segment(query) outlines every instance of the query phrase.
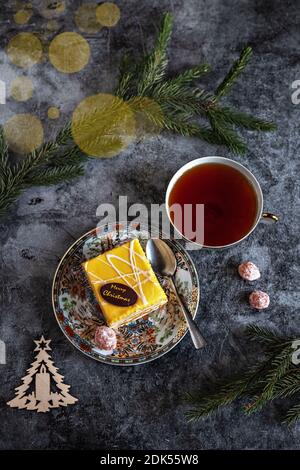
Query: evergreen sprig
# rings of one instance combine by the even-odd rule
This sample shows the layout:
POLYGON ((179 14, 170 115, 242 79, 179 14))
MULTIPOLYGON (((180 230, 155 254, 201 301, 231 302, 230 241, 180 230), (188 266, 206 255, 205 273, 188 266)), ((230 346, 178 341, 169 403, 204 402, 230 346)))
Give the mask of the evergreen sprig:
POLYGON ((62 129, 54 140, 46 143, 23 158, 19 163, 11 164, 9 158, 9 153, 2 126, 0 129, 0 215, 3 215, 7 209, 20 195, 25 189, 32 186, 57 184, 66 181, 83 174, 83 168, 82 163, 86 158, 75 145, 71 136, 70 126, 69 125, 62 129))
MULTIPOLYGON (((230 404, 237 399, 242 399, 247 402, 243 406, 243 410, 247 416, 259 410, 274 399, 295 396, 300 393, 300 369, 292 361, 292 355, 293 351, 292 346, 293 338, 285 338, 270 330, 254 326, 249 326, 247 331, 249 339, 257 341, 265 346, 265 358, 253 366, 250 366, 239 374, 224 381, 215 384, 214 388, 216 391, 209 393, 203 393, 199 392, 186 394, 185 399, 191 406, 187 413, 187 418, 191 421, 195 421, 203 417, 208 416, 222 407, 230 404)), ((288 410, 283 420, 286 424, 294 424, 300 417, 300 404, 297 404, 288 410)))
POLYGON ((228 93, 232 87, 239 76, 243 71, 247 65, 252 55, 252 48, 248 46, 248 47, 244 48, 239 58, 233 65, 227 74, 224 79, 218 87, 215 93, 215 96, 218 100, 228 93))
POLYGON ((300 420, 300 404, 299 404, 290 408, 286 415, 286 416, 283 422, 289 425, 293 425, 294 424, 299 420, 300 420))
POLYGON ((161 27, 157 37, 153 51, 143 59, 143 64, 140 70, 140 73, 138 85, 138 95, 143 96, 147 93, 154 87, 156 83, 161 81, 164 77, 168 63, 167 56, 167 49, 172 33, 173 19, 171 14, 168 13, 163 16, 161 27))
MULTIPOLYGON (((170 40, 172 29, 172 16, 168 13, 164 15, 156 43, 152 52, 146 55, 136 64, 126 55, 126 61, 122 61, 116 94, 122 98, 129 101, 138 96, 146 96, 154 100, 161 108, 163 113, 162 128, 186 136, 196 136, 212 144, 225 145, 234 153, 244 153, 248 150, 246 144, 236 132, 236 128, 243 128, 254 131, 272 131, 276 129, 276 125, 272 122, 258 118, 233 108, 221 106, 219 102, 230 90, 247 65, 252 55, 252 47, 246 47, 214 92, 207 92, 195 85, 197 81, 210 70, 210 66, 206 64, 201 64, 186 70, 171 79, 167 75, 167 48, 170 40), (197 117, 207 119, 209 126, 200 126, 197 117)), ((148 116, 154 123, 157 117, 153 115, 148 116)))

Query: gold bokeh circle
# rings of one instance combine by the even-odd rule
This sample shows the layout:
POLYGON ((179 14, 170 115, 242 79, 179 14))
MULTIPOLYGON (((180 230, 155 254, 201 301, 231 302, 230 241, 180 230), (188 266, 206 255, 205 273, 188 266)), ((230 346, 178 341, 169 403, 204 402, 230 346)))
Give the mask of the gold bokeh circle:
POLYGON ((54 37, 49 46, 49 58, 52 64, 58 71, 69 74, 77 72, 83 69, 89 61, 90 55, 90 48, 88 42, 80 34, 73 32, 64 32, 54 37))
POLYGON ((136 122, 136 137, 140 138, 153 136, 159 134, 163 127, 163 112, 159 104, 154 100, 150 98, 146 97, 140 97, 138 96, 133 98, 128 101, 128 105, 134 113, 136 122))
POLYGON ((30 78, 23 76, 19 76, 21 77, 16 77, 12 82, 10 90, 10 95, 14 100, 22 102, 29 100, 32 96, 34 87, 32 82, 30 78))
POLYGON ((102 157, 104 158, 116 156, 130 144, 135 137, 135 122, 134 115, 129 106, 121 99, 109 94, 102 93, 90 96, 81 101, 73 112, 72 121, 72 133, 74 140, 81 150, 88 155, 95 157, 102 157))
POLYGON ((75 22, 78 28, 82 31, 87 33, 92 34, 99 32, 102 28, 102 27, 98 21, 96 16, 97 4, 95 3, 85 3, 79 7, 75 13, 75 22))
POLYGON ((47 23, 46 26, 47 30, 53 32, 58 30, 59 29, 59 25, 58 21, 54 19, 50 19, 47 23))
POLYGON ((47 115, 49 119, 58 119, 60 115, 60 109, 54 106, 50 106, 47 111, 47 115))
POLYGON ((42 60, 43 51, 42 44, 40 40, 37 36, 33 34, 28 32, 23 32, 25 33, 20 33, 13 37, 9 42, 7 48, 7 54, 11 62, 15 65, 22 68, 29 68, 42 60))
POLYGON ((15 23, 22 25, 27 23, 31 17, 32 15, 32 11, 28 9, 21 9, 15 13, 14 18, 15 23))
POLYGON ((11 117, 3 126, 4 134, 9 147, 13 151, 19 154, 27 154, 38 148, 43 142, 44 133, 42 124, 39 118, 29 113, 25 113, 23 114, 17 114, 11 117))
POLYGON ((110 2, 104 2, 97 7, 96 14, 98 22, 103 26, 108 27, 112 27, 116 25, 120 19, 121 14, 120 11, 119 7, 115 4, 110 2))

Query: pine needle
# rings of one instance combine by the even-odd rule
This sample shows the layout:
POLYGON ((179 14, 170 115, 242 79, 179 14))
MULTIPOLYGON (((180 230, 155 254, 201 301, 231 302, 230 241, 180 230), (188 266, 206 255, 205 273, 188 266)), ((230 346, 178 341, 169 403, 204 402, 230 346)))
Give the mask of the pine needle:
POLYGON ((276 382, 274 389, 273 398, 283 397, 287 397, 296 394, 300 392, 300 375, 299 370, 296 366, 295 368, 287 372, 277 384, 276 382))
POLYGON ((178 87, 184 87, 193 84, 194 81, 199 80, 204 74, 208 73, 211 69, 210 65, 208 64, 201 64, 199 65, 186 70, 180 74, 179 74, 175 77, 169 80, 171 86, 178 87))
POLYGON ((233 65, 227 74, 224 79, 218 87, 215 93, 215 96, 218 101, 221 98, 230 91, 234 83, 243 71, 247 65, 252 55, 252 48, 248 46, 248 47, 244 48, 239 58, 233 65))
POLYGON ((248 405, 245 411, 248 414, 250 414, 261 409, 266 403, 272 400, 277 396, 276 391, 276 386, 285 373, 287 372, 291 365, 291 355, 292 353, 291 344, 287 345, 279 353, 275 355, 271 362, 269 370, 265 377, 265 385, 263 390, 261 394, 255 397, 252 403, 248 405))
POLYGON ((170 116, 170 117, 165 119, 165 129, 178 133, 179 133, 183 136, 188 137, 198 137, 210 144, 220 144, 221 142, 218 135, 215 134, 209 127, 205 126, 201 126, 197 124, 189 123, 184 119, 170 116))
POLYGON ((173 19, 171 14, 167 13, 163 16, 161 27, 153 50, 144 60, 143 70, 139 79, 138 90, 138 96, 145 96, 147 93, 155 84, 163 79, 168 64, 167 57, 167 47, 171 38, 173 19))
POLYGON ((44 170, 39 171, 29 177, 27 181, 25 178, 24 184, 28 186, 45 186, 54 185, 62 182, 67 181, 84 174, 84 170, 82 166, 78 165, 66 165, 61 167, 48 168, 44 170))
POLYGON ((9 177, 9 172, 8 153, 8 148, 4 135, 3 129, 4 128, 0 127, 0 180, 4 181, 4 179, 9 177))
POLYGON ((246 113, 241 112, 241 111, 226 107, 222 107, 214 111, 217 115, 219 120, 221 120, 225 123, 230 124, 250 130, 257 131, 265 131, 263 132, 275 131, 277 127, 275 123, 270 121, 266 121, 255 117, 246 113))
POLYGON ((247 327, 246 335, 252 340, 256 340, 267 346, 272 345, 276 345, 282 347, 283 344, 288 344, 293 338, 285 338, 282 336, 269 329, 264 328, 254 324, 252 324, 247 327))
POLYGON ((245 143, 237 133, 232 129, 226 125, 219 119, 215 118, 217 117, 209 111, 208 113, 210 122, 215 134, 219 137, 220 142, 228 147, 232 152, 236 153, 243 154, 247 151, 247 147, 245 143))
POLYGON ((298 421, 300 420, 300 404, 297 404, 290 408, 287 413, 285 419, 282 421, 290 426, 294 424, 298 421))
POLYGON ((117 86, 115 91, 115 95, 121 98, 125 98, 129 91, 131 86, 131 84, 134 79, 134 73, 132 64, 127 54, 125 54, 121 62, 120 68, 119 71, 119 77, 117 86))

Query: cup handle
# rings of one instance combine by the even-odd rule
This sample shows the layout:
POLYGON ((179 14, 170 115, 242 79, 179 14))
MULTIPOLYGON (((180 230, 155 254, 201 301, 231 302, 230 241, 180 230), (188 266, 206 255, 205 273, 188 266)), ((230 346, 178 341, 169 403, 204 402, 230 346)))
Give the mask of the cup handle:
POLYGON ((272 213, 268 212, 263 212, 261 217, 261 221, 265 222, 266 223, 275 223, 279 221, 279 217, 272 213))

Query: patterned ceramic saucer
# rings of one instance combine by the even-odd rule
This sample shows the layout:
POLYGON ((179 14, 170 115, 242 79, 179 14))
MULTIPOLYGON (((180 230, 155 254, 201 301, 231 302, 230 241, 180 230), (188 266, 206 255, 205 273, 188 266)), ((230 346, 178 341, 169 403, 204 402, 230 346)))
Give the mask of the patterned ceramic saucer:
MULTIPOLYGON (((94 342, 94 336, 96 327, 105 323, 101 311, 88 284, 81 266, 82 262, 114 247, 126 240, 138 237, 144 249, 149 234, 143 230, 119 224, 113 227, 100 228, 92 230, 77 240, 64 255, 58 267, 54 277, 52 293, 53 308, 57 320, 62 330, 71 343, 88 356, 105 363, 116 365, 134 365, 149 362, 162 356, 179 343, 187 331, 186 324, 181 310, 173 294, 168 285, 168 280, 163 278, 159 279, 169 298, 168 304, 159 309, 155 310, 147 316, 121 327, 117 331, 117 349, 110 353, 99 349, 94 342)), ((192 260, 177 240, 165 240, 173 251, 177 259, 177 270, 175 276, 176 285, 183 299, 195 318, 199 301, 199 284, 197 274, 192 260)))

